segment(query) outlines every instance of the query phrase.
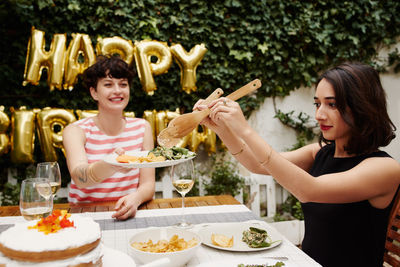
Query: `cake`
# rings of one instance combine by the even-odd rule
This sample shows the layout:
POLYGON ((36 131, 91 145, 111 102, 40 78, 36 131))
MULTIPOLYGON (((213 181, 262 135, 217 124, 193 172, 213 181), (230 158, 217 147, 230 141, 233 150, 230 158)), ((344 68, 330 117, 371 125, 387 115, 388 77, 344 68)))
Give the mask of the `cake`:
POLYGON ((0 234, 0 266, 4 266, 8 267, 13 266, 66 266, 70 267, 85 266, 102 266, 103 247, 101 243, 101 233, 99 225, 92 218, 79 215, 73 215, 69 214, 64 211, 55 210, 51 215, 43 219, 18 223, 0 234))

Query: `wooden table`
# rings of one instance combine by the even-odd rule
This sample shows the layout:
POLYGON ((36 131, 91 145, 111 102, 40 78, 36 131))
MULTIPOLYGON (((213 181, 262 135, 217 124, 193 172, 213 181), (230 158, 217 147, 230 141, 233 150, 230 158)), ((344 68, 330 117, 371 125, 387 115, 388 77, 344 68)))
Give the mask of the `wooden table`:
MULTIPOLYGON (((54 204, 54 209, 61 209, 66 210, 70 213, 97 212, 112 211, 114 210, 115 202, 96 202, 94 203, 82 203, 76 204, 70 203, 54 204)), ((230 195, 219 195, 217 196, 208 196, 186 197, 185 200, 185 206, 188 207, 202 206, 225 205, 231 205, 242 204, 230 195)), ((174 208, 181 207, 182 202, 181 198, 171 198, 169 199, 154 199, 141 205, 138 209, 159 209, 174 208)), ((19 206, 0 206, 0 216, 21 216, 19 206)))

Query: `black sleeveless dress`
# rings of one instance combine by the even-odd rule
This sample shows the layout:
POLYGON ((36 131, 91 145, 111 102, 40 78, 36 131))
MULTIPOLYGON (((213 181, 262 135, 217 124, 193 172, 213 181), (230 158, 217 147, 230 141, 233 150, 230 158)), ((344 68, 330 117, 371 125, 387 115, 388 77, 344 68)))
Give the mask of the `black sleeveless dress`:
MULTIPOLYGON (((305 221, 305 234, 302 246, 303 251, 323 266, 326 267, 336 267, 343 266, 382 267, 384 250, 384 245, 390 211, 394 201, 394 198, 388 208, 382 209, 373 208, 367 200, 358 202, 338 204, 314 203, 302 203, 305 221)), ((311 176, 317 177, 324 174, 340 172, 348 170, 359 164, 363 160, 370 157, 390 157, 386 152, 380 151, 365 155, 346 158, 334 158, 335 144, 325 145, 317 154, 315 161, 310 171, 311 176)))

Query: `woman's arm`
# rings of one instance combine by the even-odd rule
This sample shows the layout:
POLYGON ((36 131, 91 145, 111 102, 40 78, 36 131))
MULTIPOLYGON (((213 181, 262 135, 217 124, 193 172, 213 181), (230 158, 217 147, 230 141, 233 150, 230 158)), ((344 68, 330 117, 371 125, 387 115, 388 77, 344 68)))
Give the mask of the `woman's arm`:
MULTIPOLYGON (((230 106, 224 105, 222 107, 223 99, 220 101, 213 101, 209 107, 214 110, 210 117, 206 117, 201 123, 215 132, 223 142, 233 156, 250 171, 254 173, 265 174, 269 174, 268 170, 260 164, 261 159, 249 148, 247 143, 241 138, 240 133, 247 129, 252 129, 243 115, 239 105, 235 102, 231 101, 229 105, 230 106), (222 122, 217 115, 218 112, 223 112, 218 107, 224 108, 227 116, 229 111, 232 117, 235 121, 234 125, 237 127, 233 130, 228 124, 222 122)), ((312 144, 290 152, 281 152, 280 154, 285 158, 302 169, 308 171, 312 166, 316 154, 321 147, 317 144, 312 144)), ((199 100, 193 108, 201 110, 207 108, 206 106, 202 105, 202 100, 199 100)), ((264 141, 254 130, 255 137, 259 139, 256 143, 264 141)))
MULTIPOLYGON (((134 217, 136 213, 138 207, 143 203, 152 199, 154 195, 155 189, 155 168, 141 168, 140 170, 139 185, 136 191, 126 196, 120 198, 117 202, 115 206, 116 212, 111 216, 120 220, 124 220, 130 217, 134 217)), ((143 144, 143 150, 150 150, 154 148, 154 144, 152 130, 150 125, 146 120, 144 137, 143 144)))
POLYGON ((210 117, 211 122, 206 122, 214 128, 217 133, 232 152, 244 150, 235 157, 246 166, 252 164, 254 169, 264 168, 264 173, 269 173, 284 187, 303 202, 343 203, 367 200, 376 207, 386 207, 390 202, 400 182, 400 165, 394 160, 390 158, 368 158, 349 171, 323 175, 316 179, 307 172, 311 166, 318 148, 316 144, 304 147, 295 152, 287 152, 282 155, 278 153, 249 126, 237 103, 227 100, 227 105, 223 104, 223 98, 210 103, 211 112, 210 117), (252 160, 256 163, 248 163, 252 160))
POLYGON ((63 130, 63 145, 65 150, 67 163, 71 178, 79 188, 83 188, 95 185, 99 183, 106 178, 112 176, 117 171, 118 167, 116 167, 103 161, 99 161, 89 164, 87 156, 84 147, 86 140, 84 132, 80 127, 70 124, 63 130))
MULTIPOLYGON (((258 157, 249 146, 246 141, 238 135, 233 133, 230 128, 226 128, 226 129, 220 132, 219 136, 226 146, 232 155, 243 165, 250 171, 254 173, 263 174, 270 174, 268 170, 263 166, 259 163, 264 159, 258 157)), ((314 161, 316 153, 318 152, 320 148, 319 144, 315 143, 303 147, 293 151, 285 152, 281 152, 280 155, 300 168, 304 170, 309 171, 314 161)), ((254 138, 259 138, 259 142, 264 141, 258 134, 254 132, 257 136, 254 138)))

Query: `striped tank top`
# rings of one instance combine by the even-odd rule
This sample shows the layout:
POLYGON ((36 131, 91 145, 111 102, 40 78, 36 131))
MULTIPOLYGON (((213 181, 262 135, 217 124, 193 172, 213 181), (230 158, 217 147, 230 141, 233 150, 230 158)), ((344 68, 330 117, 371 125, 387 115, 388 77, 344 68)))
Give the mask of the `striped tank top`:
MULTIPOLYGON (((120 134, 116 136, 109 136, 100 131, 94 122, 93 117, 88 117, 73 123, 83 129, 86 137, 85 149, 88 159, 88 164, 101 160, 107 155, 112 153, 116 148, 121 147, 127 152, 132 151, 139 151, 143 150, 143 143, 145 128, 145 120, 143 119, 126 117, 126 123, 124 131, 120 134)), ((83 188, 78 188, 72 179, 69 189, 68 202, 84 202, 107 201, 116 201, 121 197, 136 191, 139 184, 139 169, 132 169, 127 173, 117 172, 110 177, 105 179, 100 183, 94 186, 83 188)))

